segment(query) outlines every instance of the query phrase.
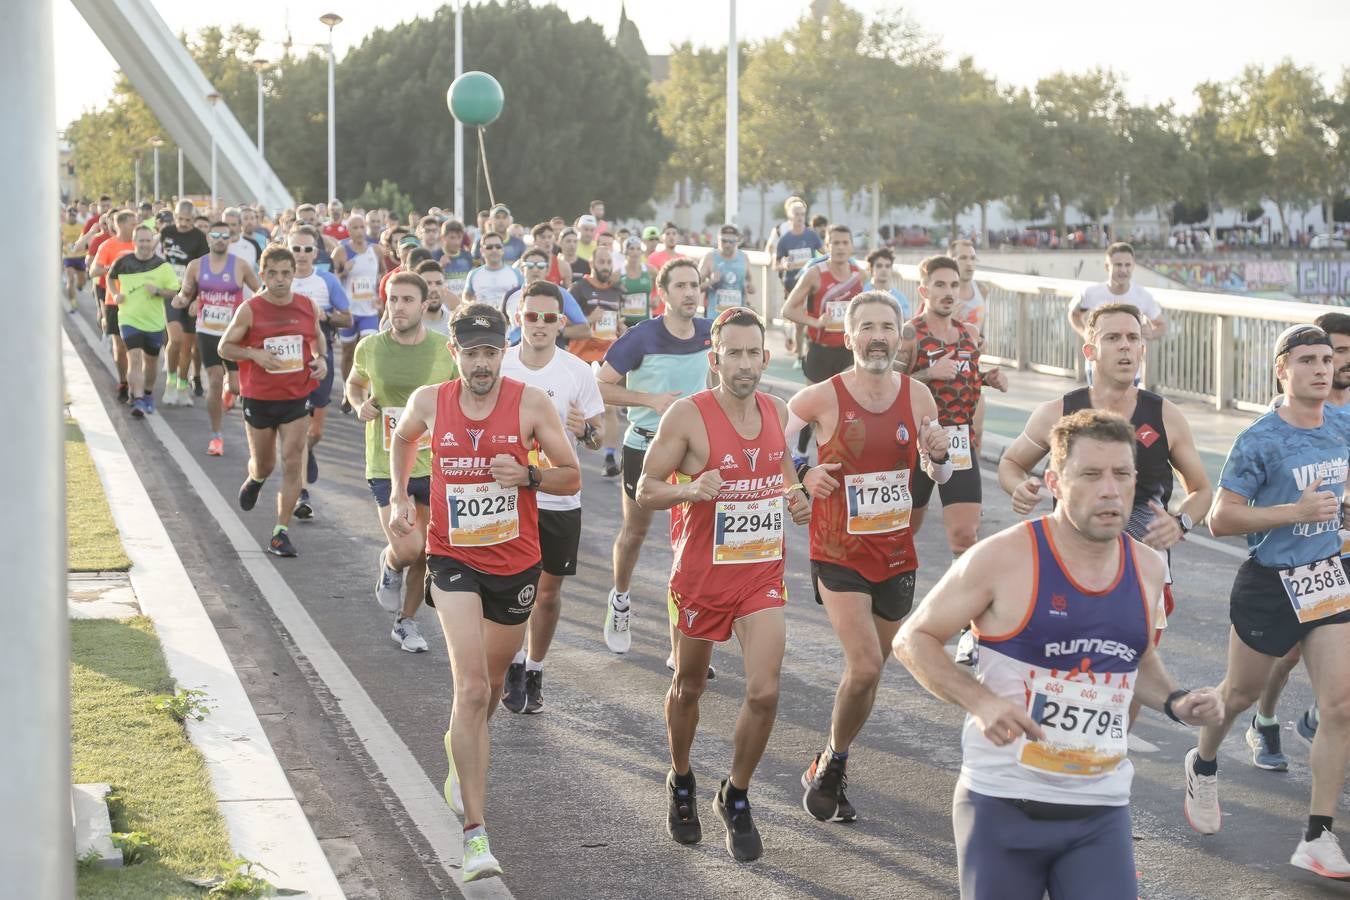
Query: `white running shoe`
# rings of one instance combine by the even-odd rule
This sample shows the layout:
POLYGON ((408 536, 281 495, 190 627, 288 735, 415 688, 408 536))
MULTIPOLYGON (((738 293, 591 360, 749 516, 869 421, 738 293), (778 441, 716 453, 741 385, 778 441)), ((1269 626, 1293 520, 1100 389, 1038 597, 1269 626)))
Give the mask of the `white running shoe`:
POLYGON ((178 389, 177 405, 181 407, 194 407, 194 402, 192 394, 192 388, 190 382, 184 382, 178 389))
MULTIPOLYGON (((668 657, 666 663, 667 669, 673 673, 675 670, 675 661, 673 651, 668 657)), ((715 668, 711 663, 708 667, 708 680, 715 680, 716 676, 715 668)))
POLYGON ((481 827, 475 829, 472 837, 465 835, 462 863, 463 881, 467 883, 483 878, 498 877, 503 873, 499 862, 491 852, 487 835, 481 827))
POLYGON ((166 407, 177 405, 179 396, 179 389, 173 382, 169 382, 164 389, 161 402, 166 407))
POLYGON ((612 588, 608 596, 606 616, 604 622, 604 637, 609 650, 614 653, 619 654, 627 653, 631 647, 630 621, 632 612, 630 603, 629 609, 622 611, 615 610, 614 603, 617 592, 612 588))
POLYGON ((410 617, 397 620, 391 632, 391 638, 398 643, 404 651, 415 653, 425 652, 429 647, 424 637, 420 634, 420 630, 415 620, 410 617))
POLYGON ((379 573, 375 590, 375 595, 380 607, 389 612, 399 612, 402 607, 403 595, 403 572, 387 565, 384 549, 379 552, 379 573))
POLYGON ((1186 755, 1184 762, 1186 785, 1183 807, 1188 822, 1194 830, 1202 834, 1214 834, 1220 831, 1222 823, 1218 794, 1218 775, 1204 776, 1196 774, 1194 770, 1194 763, 1198 755, 1198 748, 1192 748, 1186 755))
POLYGON ((448 806, 455 815, 462 818, 464 814, 464 809, 461 788, 452 752, 451 736, 448 730, 444 736, 444 745, 448 763, 448 773, 444 784, 443 793, 448 806))
POLYGON ((1315 841, 1301 840, 1290 860, 1290 864, 1327 878, 1345 880, 1350 879, 1350 866, 1340 846, 1339 841, 1332 832, 1324 830, 1315 841))

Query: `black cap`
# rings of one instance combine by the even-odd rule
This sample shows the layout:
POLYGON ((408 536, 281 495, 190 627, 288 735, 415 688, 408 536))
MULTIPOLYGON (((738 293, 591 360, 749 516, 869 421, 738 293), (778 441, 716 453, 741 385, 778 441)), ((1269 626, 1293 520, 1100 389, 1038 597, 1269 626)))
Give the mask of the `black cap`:
POLYGON ((504 318, 499 316, 469 315, 452 321, 452 326, 455 345, 465 349, 480 346, 505 347, 506 327, 504 318))
POLYGON ((1277 359, 1300 346, 1321 345, 1331 346, 1331 342, 1327 333, 1318 326, 1310 324, 1301 324, 1292 326, 1284 330, 1277 338, 1275 344, 1274 355, 1277 359))

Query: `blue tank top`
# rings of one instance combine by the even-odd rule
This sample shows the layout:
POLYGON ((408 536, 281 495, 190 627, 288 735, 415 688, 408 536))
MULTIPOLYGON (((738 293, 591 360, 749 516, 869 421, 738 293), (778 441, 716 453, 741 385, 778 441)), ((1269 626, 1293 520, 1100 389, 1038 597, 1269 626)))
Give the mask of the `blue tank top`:
POLYGON ((328 249, 326 240, 321 236, 318 242, 316 257, 314 264, 315 269, 321 271, 328 272, 332 272, 332 259, 331 254, 328 249))
POLYGON ((709 289, 707 300, 707 314, 709 318, 714 318, 728 308, 745 305, 745 288, 747 273, 747 258, 744 252, 738 250, 733 258, 728 260, 719 252, 712 254, 714 270, 721 274, 721 279, 709 289))

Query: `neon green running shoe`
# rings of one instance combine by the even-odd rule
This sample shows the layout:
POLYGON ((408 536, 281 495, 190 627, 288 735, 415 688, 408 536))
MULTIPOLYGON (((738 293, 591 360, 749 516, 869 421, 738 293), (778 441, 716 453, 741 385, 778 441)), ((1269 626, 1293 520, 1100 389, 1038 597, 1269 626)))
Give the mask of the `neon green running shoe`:
POLYGON ((448 805, 454 814, 462 818, 464 814, 464 809, 461 788, 451 748, 451 734, 447 731, 444 738, 445 749, 448 762, 448 773, 444 785, 444 797, 448 805))
POLYGON ((484 829, 479 826, 465 836, 462 861, 463 881, 467 883, 483 878, 498 877, 503 873, 499 862, 491 852, 488 838, 484 829))

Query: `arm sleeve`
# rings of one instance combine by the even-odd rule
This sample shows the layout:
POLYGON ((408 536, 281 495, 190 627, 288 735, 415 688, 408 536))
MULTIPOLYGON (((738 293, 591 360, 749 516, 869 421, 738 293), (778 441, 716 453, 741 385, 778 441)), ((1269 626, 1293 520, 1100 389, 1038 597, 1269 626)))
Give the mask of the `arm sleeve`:
POLYGON ((646 329, 636 326, 624 332, 608 349, 603 360, 621 375, 625 375, 639 366, 643 356, 643 335, 646 329))
POLYGON ((1264 466, 1259 454, 1253 453, 1249 442, 1241 441, 1241 435, 1230 452, 1225 462, 1219 478, 1219 487, 1250 499, 1254 496, 1259 486, 1265 481, 1264 466))
POLYGON ((332 309, 343 311, 350 309, 350 300, 341 284, 340 280, 330 272, 318 270, 318 273, 329 289, 329 302, 332 309))

